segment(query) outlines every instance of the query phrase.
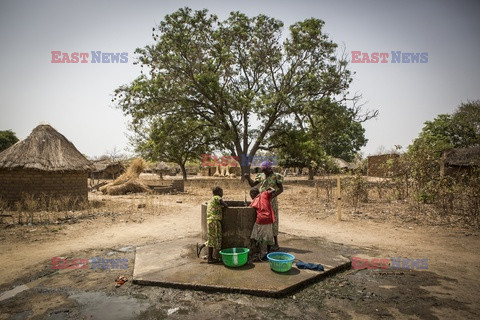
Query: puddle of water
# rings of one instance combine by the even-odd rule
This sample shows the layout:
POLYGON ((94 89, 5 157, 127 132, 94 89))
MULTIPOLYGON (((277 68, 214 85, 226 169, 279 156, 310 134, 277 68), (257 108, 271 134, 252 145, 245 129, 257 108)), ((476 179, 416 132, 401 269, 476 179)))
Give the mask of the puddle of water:
POLYGON ((167 315, 170 315, 178 311, 179 309, 179 307, 175 307, 177 308, 171 308, 167 310, 167 315))
POLYGON ((2 301, 10 298, 13 297, 19 293, 29 289, 29 288, 27 285, 23 284, 24 285, 20 285, 10 290, 3 293, 0 297, 0 301, 2 301))
POLYGON ((136 319, 140 313, 146 310, 150 305, 147 301, 143 301, 138 299, 126 296, 110 296, 106 294, 98 292, 82 292, 70 295, 69 297, 77 301, 81 306, 80 311, 87 319, 116 319, 121 320, 136 319))
POLYGON ((29 289, 37 286, 44 281, 45 281, 46 276, 43 276, 39 278, 28 283, 17 286, 14 288, 10 290, 3 293, 0 297, 0 301, 2 301, 11 298, 15 296, 19 293, 29 289))
POLYGON ((120 252, 132 252, 136 249, 135 248, 134 246, 128 246, 124 247, 121 248, 115 250, 117 251, 120 252))
POLYGON ((389 285, 380 285, 379 288, 392 289, 397 288, 397 286, 389 285))

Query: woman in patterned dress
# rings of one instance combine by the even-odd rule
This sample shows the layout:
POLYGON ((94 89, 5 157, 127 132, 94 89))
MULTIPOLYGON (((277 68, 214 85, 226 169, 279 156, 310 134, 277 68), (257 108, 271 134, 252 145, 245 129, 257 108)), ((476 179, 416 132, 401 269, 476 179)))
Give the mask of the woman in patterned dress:
POLYGON ((244 176, 252 188, 259 183, 259 189, 260 193, 264 192, 270 188, 274 188, 276 196, 272 198, 270 202, 275 216, 275 222, 273 223, 274 241, 274 245, 271 249, 272 251, 276 251, 279 249, 278 240, 279 220, 278 205, 277 196, 283 192, 283 175, 273 172, 272 168, 272 164, 268 161, 261 162, 261 167, 262 173, 258 174, 253 181, 248 173, 244 176))

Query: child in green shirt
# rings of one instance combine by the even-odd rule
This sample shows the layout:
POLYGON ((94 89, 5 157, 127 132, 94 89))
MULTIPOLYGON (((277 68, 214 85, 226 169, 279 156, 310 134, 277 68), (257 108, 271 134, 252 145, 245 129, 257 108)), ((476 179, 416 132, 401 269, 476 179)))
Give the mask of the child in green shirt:
POLYGON ((213 258, 213 249, 219 250, 221 249, 222 237, 222 229, 221 225, 222 215, 222 209, 229 206, 222 200, 223 195, 223 191, 221 187, 217 186, 213 188, 213 195, 212 199, 208 202, 207 207, 206 217, 207 221, 207 241, 203 244, 199 246, 197 243, 197 257, 199 257, 201 251, 204 247, 208 247, 208 263, 215 263, 221 261, 213 258))

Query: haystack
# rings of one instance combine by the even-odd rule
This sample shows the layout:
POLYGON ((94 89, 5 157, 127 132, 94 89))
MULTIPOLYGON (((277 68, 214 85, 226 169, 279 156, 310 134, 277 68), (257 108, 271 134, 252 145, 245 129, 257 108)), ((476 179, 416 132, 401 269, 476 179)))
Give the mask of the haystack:
POLYGON ((32 196, 39 195, 45 195, 53 197, 74 197, 81 201, 88 199, 87 180, 88 170, 94 169, 91 164, 76 148, 69 140, 49 125, 38 125, 26 139, 17 143, 0 153, 0 179, 1 183, 0 196, 10 202, 18 201, 27 194, 32 196))
POLYGON ((152 190, 138 178, 147 165, 146 163, 142 158, 138 158, 133 160, 129 167, 128 166, 127 171, 111 183, 104 186, 99 189, 102 193, 112 195, 121 195, 129 193, 148 192, 152 190))

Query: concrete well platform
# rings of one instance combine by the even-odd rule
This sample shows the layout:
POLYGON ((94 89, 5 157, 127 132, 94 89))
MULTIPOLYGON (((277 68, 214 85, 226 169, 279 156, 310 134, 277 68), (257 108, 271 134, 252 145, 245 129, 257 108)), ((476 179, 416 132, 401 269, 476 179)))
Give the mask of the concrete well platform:
POLYGON ((196 243, 201 242, 200 238, 184 238, 141 247, 137 247, 133 277, 133 283, 139 284, 219 292, 234 292, 251 294, 261 296, 281 296, 289 293, 307 284, 325 277, 339 271, 350 267, 350 260, 344 256, 338 246, 327 242, 320 238, 303 238, 287 235, 279 234, 280 251, 291 253, 300 261, 323 264, 325 272, 299 269, 293 264, 292 269, 286 273, 277 273, 271 270, 268 262, 257 262, 237 268, 230 268, 221 264, 208 264, 204 259, 195 257, 196 243))

